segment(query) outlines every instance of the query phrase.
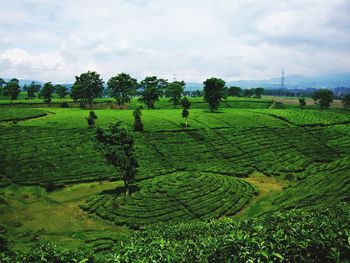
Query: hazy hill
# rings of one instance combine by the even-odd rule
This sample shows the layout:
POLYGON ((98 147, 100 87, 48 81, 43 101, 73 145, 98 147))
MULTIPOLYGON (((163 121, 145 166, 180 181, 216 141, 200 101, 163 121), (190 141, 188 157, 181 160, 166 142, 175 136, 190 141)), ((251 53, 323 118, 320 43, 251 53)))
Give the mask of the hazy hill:
MULTIPOLYGON (((313 76, 309 77, 300 75, 290 75, 285 77, 285 87, 293 89, 298 88, 329 88, 334 89, 340 87, 350 87, 350 73, 335 73, 337 74, 332 74, 313 76)), ((264 80, 243 80, 231 81, 227 82, 227 86, 238 86, 244 88, 262 87, 265 88, 280 88, 281 80, 280 76, 272 79, 264 80)), ((203 84, 198 82, 188 82, 186 85, 186 91, 203 90, 203 84)), ((44 84, 41 81, 33 80, 20 79, 20 86, 29 85, 33 81, 40 84, 44 84)), ((63 85, 70 89, 73 83, 64 83, 63 85)), ((4 81, 8 81, 11 79, 8 78, 4 81)))

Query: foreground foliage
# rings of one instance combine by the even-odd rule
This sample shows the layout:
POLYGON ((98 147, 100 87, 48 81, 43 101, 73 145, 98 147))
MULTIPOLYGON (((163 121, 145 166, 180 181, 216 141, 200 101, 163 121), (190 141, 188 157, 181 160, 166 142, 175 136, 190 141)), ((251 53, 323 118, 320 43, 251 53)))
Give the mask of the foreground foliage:
POLYGON ((246 221, 238 221, 230 219, 222 220, 215 220, 207 223, 203 222, 187 223, 172 226, 154 227, 135 233, 127 242, 120 242, 115 251, 104 255, 92 255, 87 252, 76 252, 61 249, 51 245, 41 245, 34 248, 28 254, 14 253, 9 251, 0 253, 0 262, 157 262, 251 262, 349 262, 350 254, 350 205, 345 202, 334 206, 314 208, 307 208, 296 210, 276 212, 246 221))

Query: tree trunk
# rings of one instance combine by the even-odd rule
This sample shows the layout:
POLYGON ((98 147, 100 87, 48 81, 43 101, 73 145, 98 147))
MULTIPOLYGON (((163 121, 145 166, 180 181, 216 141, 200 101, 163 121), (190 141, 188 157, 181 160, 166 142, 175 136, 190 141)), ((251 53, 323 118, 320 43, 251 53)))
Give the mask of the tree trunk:
POLYGON ((124 179, 125 188, 126 194, 127 195, 129 195, 130 194, 129 189, 129 184, 128 180, 124 179))
POLYGON ((185 121, 186 125, 186 130, 188 126, 187 118, 186 116, 186 123, 185 121))

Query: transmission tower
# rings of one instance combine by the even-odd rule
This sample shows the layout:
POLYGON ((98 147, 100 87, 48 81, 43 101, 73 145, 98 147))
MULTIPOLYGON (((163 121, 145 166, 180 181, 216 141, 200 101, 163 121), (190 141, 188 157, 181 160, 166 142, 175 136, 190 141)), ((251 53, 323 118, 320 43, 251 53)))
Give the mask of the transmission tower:
POLYGON ((282 69, 281 76, 281 89, 284 89, 285 87, 285 74, 284 69, 282 69))
POLYGON ((174 83, 176 80, 176 73, 174 73, 173 78, 174 83))

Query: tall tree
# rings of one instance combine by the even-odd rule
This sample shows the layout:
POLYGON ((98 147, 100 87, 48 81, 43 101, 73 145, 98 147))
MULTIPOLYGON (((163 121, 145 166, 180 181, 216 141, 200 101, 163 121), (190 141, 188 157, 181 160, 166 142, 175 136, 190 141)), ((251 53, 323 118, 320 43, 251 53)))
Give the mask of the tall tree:
POLYGON ((54 91, 54 87, 51 82, 46 82, 48 83, 45 83, 40 93, 40 97, 44 99, 44 103, 45 103, 50 106, 52 100, 52 96, 54 91))
POLYGON ((180 104, 181 98, 184 92, 185 84, 185 82, 183 81, 175 81, 168 84, 165 89, 165 96, 168 97, 173 104, 173 107, 176 108, 176 105, 180 104))
POLYGON ((314 101, 320 105, 320 108, 321 110, 326 109, 330 107, 330 104, 333 100, 334 95, 332 91, 328 89, 322 89, 315 91, 312 97, 314 101))
POLYGON ((34 99, 36 97, 35 93, 39 92, 41 88, 41 85, 36 83, 32 81, 30 85, 26 88, 27 93, 27 97, 30 99, 34 99))
POLYGON ((2 78, 0 78, 0 88, 2 88, 6 83, 6 81, 2 78))
POLYGON ((227 95, 230 96, 240 97, 242 92, 242 89, 240 87, 236 86, 233 86, 229 87, 227 91, 227 95))
POLYGON ((243 96, 246 97, 252 97, 254 93, 252 89, 244 89, 243 92, 243 96))
POLYGON ((0 78, 0 96, 4 95, 3 92, 3 86, 7 83, 3 80, 5 79, 0 78))
POLYGON ((301 97, 303 98, 299 98, 299 107, 303 110, 304 109, 306 105, 306 101, 305 98, 301 97))
POLYGON ((342 100, 343 105, 345 110, 350 110, 350 94, 348 94, 344 96, 342 100))
POLYGON ((141 81, 139 86, 140 90, 140 96, 139 101, 144 103, 146 104, 148 109, 154 109, 154 103, 159 100, 159 97, 161 93, 161 89, 162 89, 164 84, 164 80, 160 79, 159 79, 155 76, 150 76, 141 81))
POLYGON ((168 81, 165 79, 160 78, 159 80, 158 87, 159 95, 160 97, 164 97, 165 96, 165 92, 168 85, 168 81))
POLYGON ((135 95, 137 86, 137 80, 133 78, 128 74, 124 73, 122 73, 109 79, 107 83, 110 95, 116 100, 118 105, 123 105, 131 101, 132 96, 135 95))
POLYGON ((261 98, 261 96, 265 93, 265 89, 260 87, 253 89, 255 99, 256 98, 261 98))
POLYGON ((141 118, 142 114, 140 105, 139 107, 138 105, 133 112, 134 120, 135 120, 134 125, 134 130, 136 131, 143 132, 144 128, 141 118))
POLYGON ((19 84, 19 80, 17 78, 13 78, 9 81, 12 82, 14 82, 18 84, 19 84))
POLYGON ((138 164, 135 153, 134 144, 134 138, 133 133, 128 131, 125 127, 121 127, 119 122, 114 124, 110 124, 108 129, 97 128, 96 138, 98 150, 103 154, 107 163, 111 165, 122 174, 126 191, 126 195, 129 195, 129 185, 135 177, 137 173, 138 164))
POLYGON ((188 101, 187 97, 184 97, 181 102, 182 107, 183 109, 182 113, 182 117, 185 118, 186 122, 186 129, 188 126, 188 122, 187 120, 189 115, 189 111, 191 104, 189 100, 188 101))
POLYGON ((19 94, 20 94, 21 88, 20 90, 19 82, 15 81, 9 81, 4 88, 3 93, 4 96, 9 96, 11 100, 16 100, 19 94))
POLYGON ((209 78, 203 82, 204 86, 204 100, 209 103, 209 107, 211 111, 212 112, 217 109, 219 105, 222 98, 224 98, 225 94, 225 81, 221 79, 217 78, 209 78))
POLYGON ((93 100, 98 97, 102 95, 103 89, 103 80, 101 79, 99 74, 93 71, 89 71, 85 73, 83 73, 79 76, 76 76, 76 80, 72 88, 71 95, 72 99, 76 101, 80 101, 80 105, 85 108, 88 103, 89 105, 91 110, 92 106, 93 100))
POLYGON ((65 86, 58 84, 56 84, 54 88, 55 92, 59 97, 61 99, 66 98, 64 97, 68 95, 68 93, 67 88, 65 86))

